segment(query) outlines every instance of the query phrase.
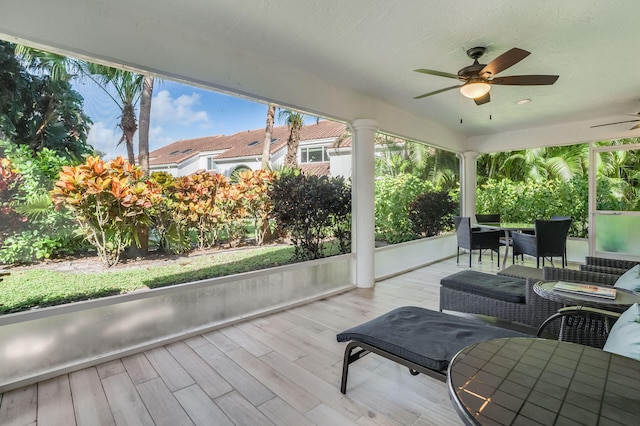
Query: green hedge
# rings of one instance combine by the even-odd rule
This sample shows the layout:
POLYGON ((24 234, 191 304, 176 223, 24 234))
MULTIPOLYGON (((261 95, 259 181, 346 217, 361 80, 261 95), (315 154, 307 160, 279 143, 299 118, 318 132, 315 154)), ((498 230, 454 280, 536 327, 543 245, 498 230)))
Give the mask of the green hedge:
POLYGON ((505 179, 500 181, 490 180, 477 189, 476 212, 481 213, 500 213, 503 221, 508 222, 521 222, 532 223, 537 219, 547 219, 554 215, 562 215, 571 216, 573 220, 569 235, 576 237, 588 237, 588 182, 586 178, 575 178, 569 181, 551 180, 545 180, 522 182, 514 182, 505 179))

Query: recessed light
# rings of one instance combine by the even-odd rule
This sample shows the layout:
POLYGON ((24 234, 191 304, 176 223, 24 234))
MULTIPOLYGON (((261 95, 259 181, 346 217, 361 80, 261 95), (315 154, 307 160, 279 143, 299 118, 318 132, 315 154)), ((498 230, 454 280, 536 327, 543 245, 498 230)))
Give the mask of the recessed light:
POLYGON ((531 102, 531 99, 523 99, 516 101, 516 104, 519 105, 527 104, 527 103, 531 102))

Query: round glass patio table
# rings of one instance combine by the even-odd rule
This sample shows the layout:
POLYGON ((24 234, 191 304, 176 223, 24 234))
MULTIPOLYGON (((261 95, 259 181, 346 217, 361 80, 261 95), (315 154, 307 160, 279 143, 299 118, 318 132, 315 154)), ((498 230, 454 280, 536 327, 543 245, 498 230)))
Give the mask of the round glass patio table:
POLYGON ((534 292, 543 298, 557 302, 563 303, 565 306, 569 305, 586 306, 618 312, 622 312, 635 303, 640 303, 640 293, 622 289, 616 289, 616 299, 608 299, 600 297, 583 295, 554 290, 554 287, 559 281, 539 281, 533 285, 534 292))
POLYGON ((537 338, 502 338, 470 345, 454 356, 448 370, 448 387, 452 403, 466 425, 580 425, 628 425, 637 424, 640 417, 640 362, 595 348, 567 342, 537 338))

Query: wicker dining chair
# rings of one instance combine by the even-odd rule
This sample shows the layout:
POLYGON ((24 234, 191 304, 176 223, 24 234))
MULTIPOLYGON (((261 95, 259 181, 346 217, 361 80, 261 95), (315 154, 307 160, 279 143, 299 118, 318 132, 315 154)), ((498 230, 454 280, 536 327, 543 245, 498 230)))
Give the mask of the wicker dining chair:
POLYGON ((498 255, 498 264, 500 264, 500 239, 501 231, 497 230, 472 230, 470 217, 461 217, 457 216, 453 218, 456 227, 457 241, 457 263, 459 263, 460 247, 469 251, 469 267, 471 267, 472 255, 472 250, 480 250, 479 259, 481 263, 483 249, 490 249, 492 257, 494 250, 498 255))
POLYGON ((565 267, 566 251, 566 242, 571 220, 536 220, 535 225, 535 235, 530 235, 516 232, 512 234, 513 247, 512 260, 515 264, 515 257, 522 254, 530 255, 536 257, 538 269, 540 266, 540 258, 543 259, 543 266, 544 268, 545 258, 551 258, 552 262, 554 257, 562 257, 562 267, 565 267))
MULTIPOLYGON (((571 220, 572 222, 572 217, 570 216, 556 215, 552 215, 550 218, 550 220, 571 220)), ((565 243, 565 248, 564 263, 563 267, 569 266, 568 265, 566 250, 566 245, 565 243)))

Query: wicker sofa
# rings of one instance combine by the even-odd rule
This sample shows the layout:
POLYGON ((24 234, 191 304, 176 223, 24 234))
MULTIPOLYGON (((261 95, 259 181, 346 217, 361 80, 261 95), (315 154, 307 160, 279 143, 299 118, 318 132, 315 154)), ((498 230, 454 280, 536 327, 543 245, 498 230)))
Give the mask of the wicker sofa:
MULTIPOLYGON (((440 311, 446 310, 494 317, 535 327, 539 327, 544 321, 564 306, 560 303, 548 300, 537 295, 533 290, 533 286, 540 278, 535 278, 535 268, 520 267, 524 271, 508 268, 498 274, 498 276, 515 278, 519 280, 521 296, 517 301, 503 297, 497 297, 478 292, 475 280, 490 280, 489 274, 473 271, 467 271, 446 277, 441 280, 440 293, 440 311), (469 282, 468 288, 459 285, 453 288, 447 284, 452 278, 469 282)), ((558 280, 606 285, 613 285, 619 276, 609 274, 550 267, 544 267, 541 274, 541 280, 558 280)), ((562 340, 579 341, 581 330, 574 330, 575 335, 561 336, 562 340)), ((604 333, 605 329, 596 329, 597 332, 604 333)), ((551 326, 549 330, 557 331, 555 326, 551 326)), ((605 333, 602 344, 606 338, 605 333)))
MULTIPOLYGON (((539 280, 530 278, 526 279, 516 277, 515 285, 520 287, 521 297, 517 300, 498 297, 494 295, 480 294, 473 284, 466 288, 453 288, 447 285, 447 280, 452 278, 459 279, 460 275, 454 273, 455 277, 446 277, 441 280, 440 293, 440 311, 446 310, 494 317, 535 327, 539 327, 547 318, 558 311, 563 305, 540 297, 533 290, 533 285, 539 280)), ((471 283, 475 277, 482 279, 488 279, 483 275, 491 275, 473 271, 465 271, 469 274, 462 277, 471 283)))
POLYGON ((640 262, 636 261, 615 259, 587 256, 585 260, 585 264, 579 266, 580 270, 584 271, 604 273, 620 276, 630 269, 639 264, 640 262))

